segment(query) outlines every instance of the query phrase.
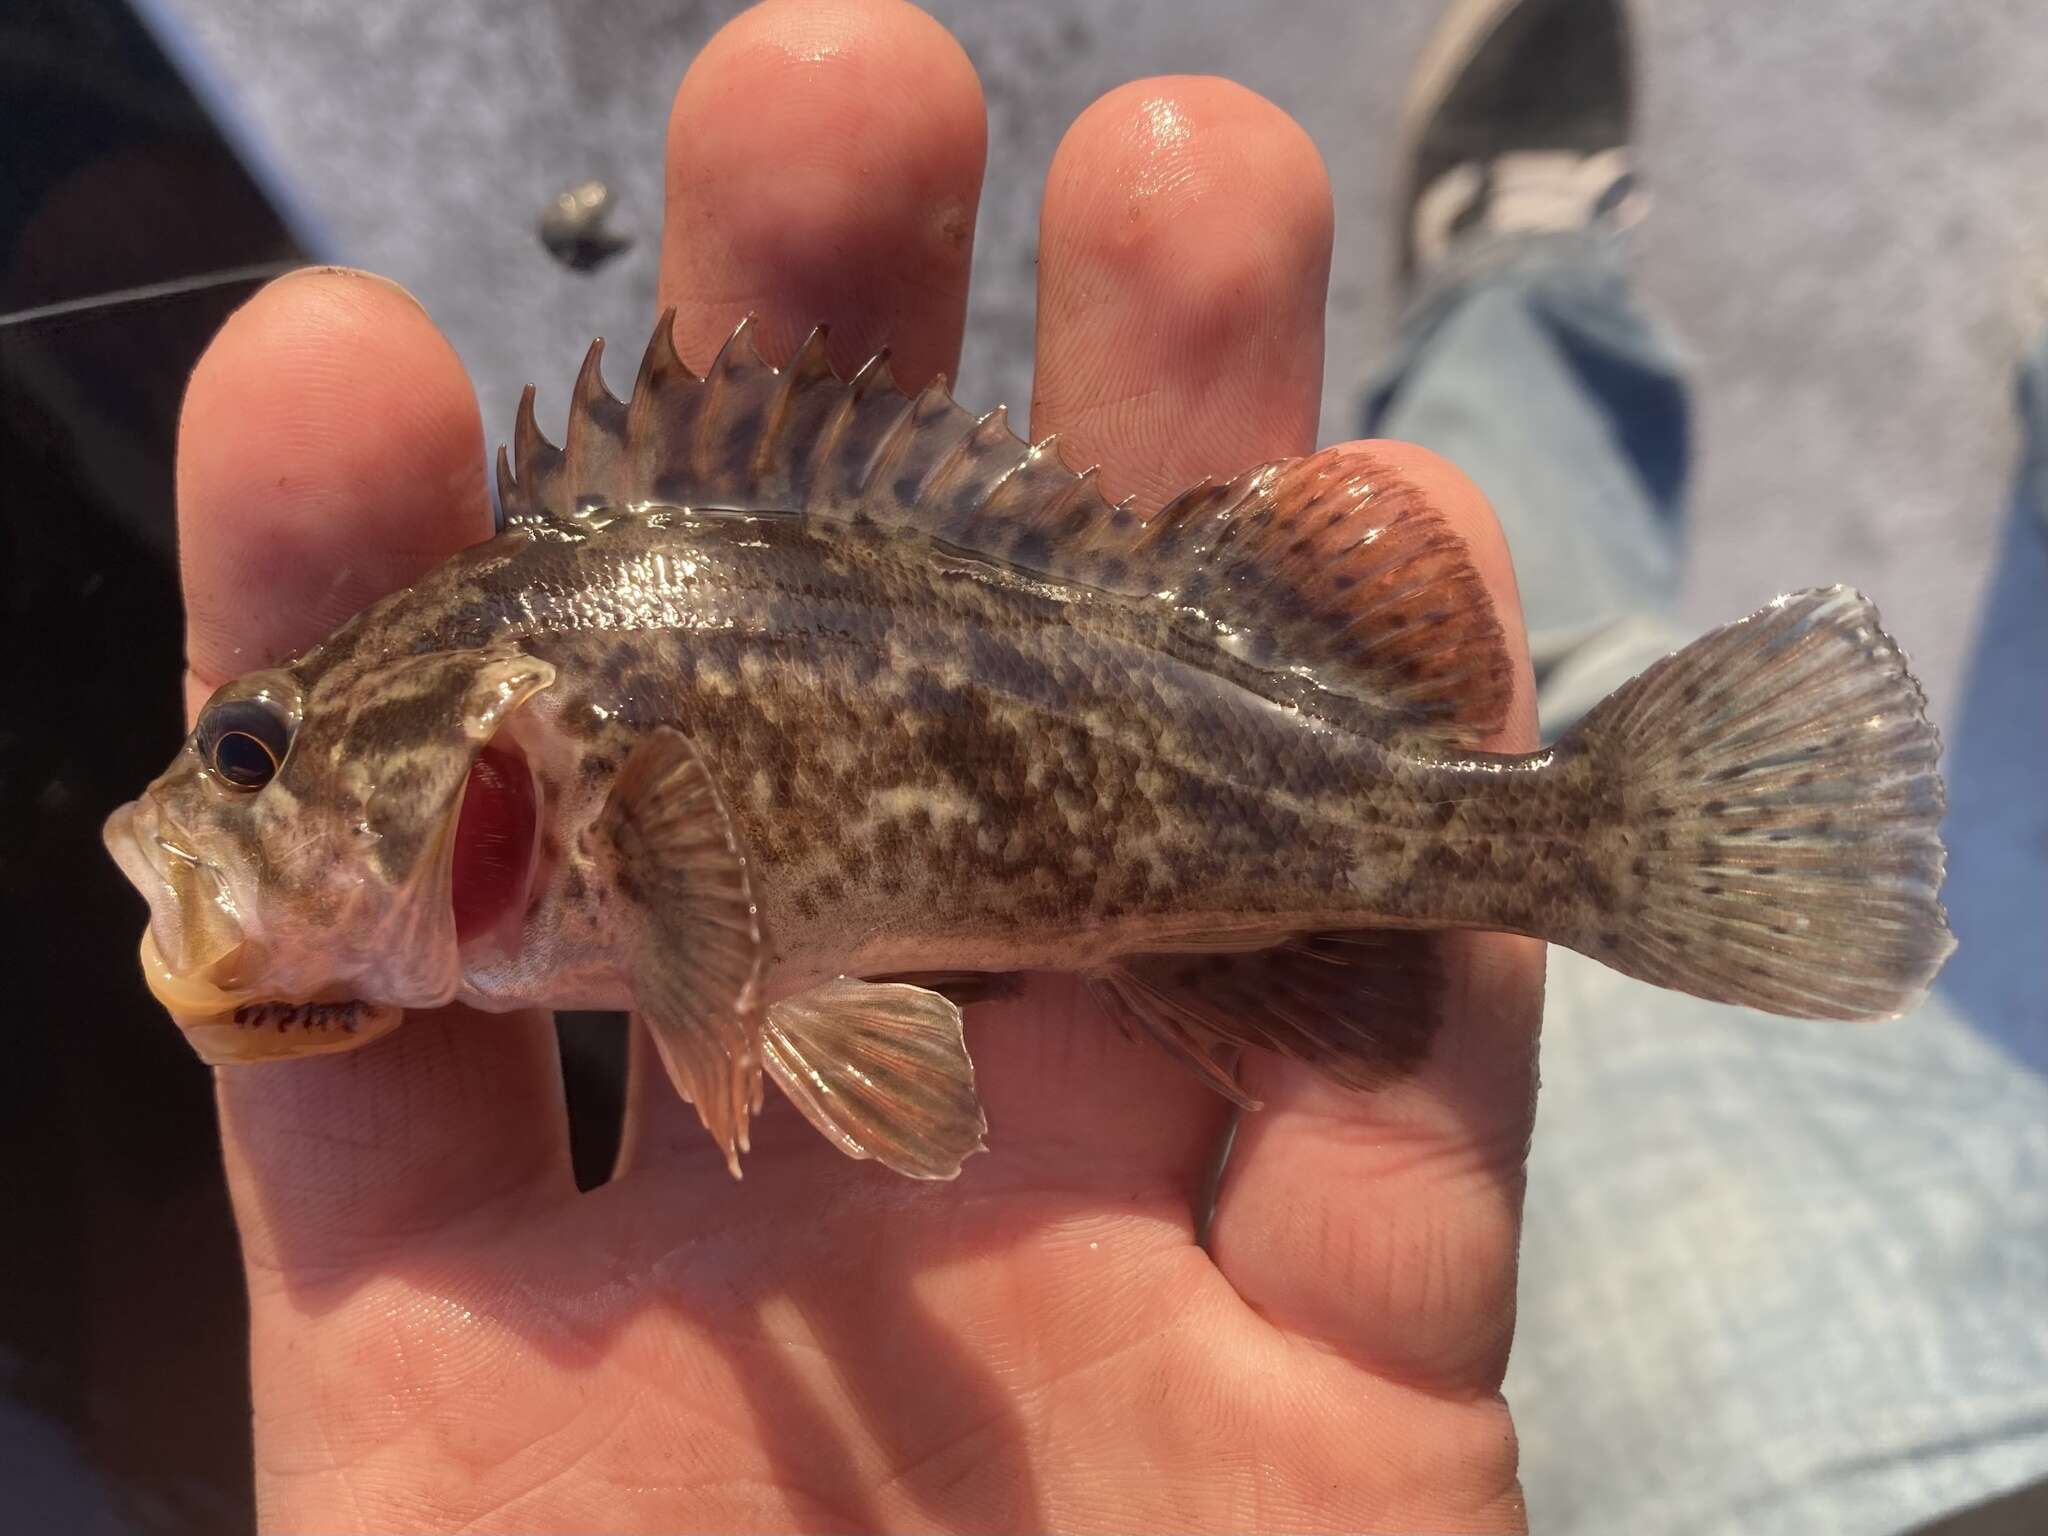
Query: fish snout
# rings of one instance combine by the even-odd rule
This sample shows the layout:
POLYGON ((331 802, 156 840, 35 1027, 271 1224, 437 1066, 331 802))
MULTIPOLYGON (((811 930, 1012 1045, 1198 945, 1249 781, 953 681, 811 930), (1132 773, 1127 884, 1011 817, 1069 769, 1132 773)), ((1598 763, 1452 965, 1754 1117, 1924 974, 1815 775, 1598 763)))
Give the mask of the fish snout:
POLYGON ((106 823, 102 839, 115 861, 148 903, 150 916, 141 941, 142 965, 149 990, 183 1028, 229 1016, 250 998, 247 991, 234 985, 234 973, 245 948, 245 934, 220 871, 199 856, 191 839, 173 822, 153 795, 118 807, 106 823))
POLYGON ((218 1065, 356 1049, 396 1027, 403 1017, 401 1008, 344 997, 280 1000, 263 983, 260 947, 250 943, 227 880, 149 794, 114 811, 102 835, 113 858, 149 903, 151 915, 139 948, 146 983, 203 1061, 218 1065))
POLYGON ((198 853, 195 841, 172 820, 152 793, 121 807, 108 820, 102 837, 112 857, 150 906, 150 932, 161 961, 177 973, 194 975, 214 970, 244 944, 244 928, 227 881, 217 867, 198 853))

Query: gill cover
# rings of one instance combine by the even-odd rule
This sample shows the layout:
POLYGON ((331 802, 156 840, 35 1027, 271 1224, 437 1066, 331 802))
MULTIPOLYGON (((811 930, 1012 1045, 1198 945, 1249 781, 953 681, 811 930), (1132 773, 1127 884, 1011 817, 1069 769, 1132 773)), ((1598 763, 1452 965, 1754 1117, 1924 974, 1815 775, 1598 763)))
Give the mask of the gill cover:
MULTIPOLYGON (((553 667, 509 646, 334 665, 309 684, 276 773, 254 787, 222 772, 207 752, 209 711, 251 696, 252 679, 228 685, 210 702, 180 755, 140 800, 117 811, 106 826, 107 846, 152 906, 141 950, 145 979, 204 1060, 230 1062, 355 1048, 396 1026, 405 1007, 435 1006, 454 995, 462 971, 450 898, 452 850, 469 772, 478 755, 519 705, 553 681, 553 667)), ((293 675, 263 674, 266 689, 293 675)))

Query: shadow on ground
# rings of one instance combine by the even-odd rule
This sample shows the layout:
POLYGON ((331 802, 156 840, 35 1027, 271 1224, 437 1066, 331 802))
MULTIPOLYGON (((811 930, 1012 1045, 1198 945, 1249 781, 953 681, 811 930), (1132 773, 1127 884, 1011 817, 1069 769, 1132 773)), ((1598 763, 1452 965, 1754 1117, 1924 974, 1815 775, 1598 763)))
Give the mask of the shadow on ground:
POLYGON ((2048 483, 2048 474, 2038 468, 2020 473, 1990 590, 1986 594, 1963 701, 1945 763, 1951 810, 1943 831, 1951 854, 1946 899, 1959 946, 1938 985, 1981 1032, 2035 1072, 2048 1072, 2048 964, 2043 935, 2048 912, 2048 529, 2036 504, 2048 483))

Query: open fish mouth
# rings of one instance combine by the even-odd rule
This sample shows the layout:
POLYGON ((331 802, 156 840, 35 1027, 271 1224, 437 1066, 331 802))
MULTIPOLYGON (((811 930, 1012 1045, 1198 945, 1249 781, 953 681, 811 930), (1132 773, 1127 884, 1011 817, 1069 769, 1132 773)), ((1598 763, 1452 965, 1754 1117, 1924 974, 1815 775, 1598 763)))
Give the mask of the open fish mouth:
POLYGON ((226 884, 148 795, 118 809, 108 821, 103 839, 116 861, 149 903, 152 915, 141 939, 140 953, 145 982, 202 1059, 213 1065, 350 1050, 394 1028, 402 1017, 402 1009, 345 997, 298 1000, 271 999, 246 981, 254 959, 226 884))
POLYGON ((514 927, 527 906, 534 883, 540 842, 541 795, 536 777, 511 731, 500 731, 475 754, 457 811, 449 853, 447 897, 459 946, 517 939, 514 927))

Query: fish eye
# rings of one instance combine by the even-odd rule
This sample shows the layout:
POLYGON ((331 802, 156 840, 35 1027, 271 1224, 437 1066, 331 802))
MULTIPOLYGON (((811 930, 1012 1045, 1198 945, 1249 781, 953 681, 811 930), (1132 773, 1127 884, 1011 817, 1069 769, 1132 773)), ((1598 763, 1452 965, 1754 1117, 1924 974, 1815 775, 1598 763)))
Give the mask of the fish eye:
POLYGON ((238 789, 261 789, 275 777, 290 747, 290 725, 275 705, 259 697, 226 701, 207 711, 200 721, 199 744, 202 758, 218 777, 238 789))

